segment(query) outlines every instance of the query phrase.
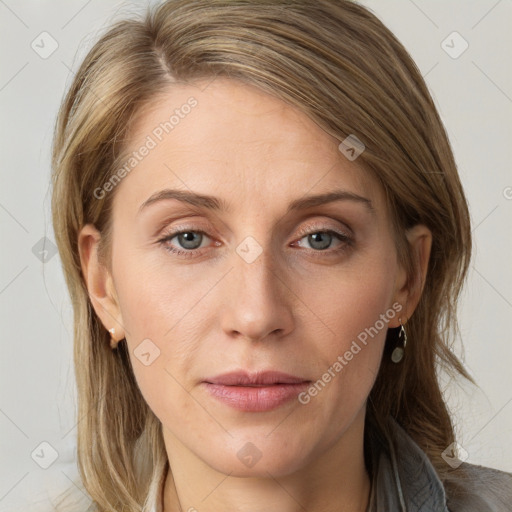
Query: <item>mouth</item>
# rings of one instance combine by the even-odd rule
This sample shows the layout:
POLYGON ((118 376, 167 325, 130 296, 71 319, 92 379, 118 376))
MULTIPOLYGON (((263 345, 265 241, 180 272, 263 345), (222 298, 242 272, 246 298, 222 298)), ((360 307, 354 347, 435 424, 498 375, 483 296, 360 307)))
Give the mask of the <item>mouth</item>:
POLYGON ((282 384, 297 384, 310 381, 307 379, 283 372, 268 370, 270 371, 262 371, 254 373, 250 373, 245 371, 237 371, 228 373, 205 379, 204 382, 229 386, 254 386, 252 387, 266 386, 282 384))
POLYGON ((205 379, 202 383, 211 396, 224 404, 241 411, 248 412, 264 412, 278 408, 294 398, 312 382, 307 379, 282 372, 272 371, 259 372, 251 374, 244 371, 237 371, 205 379))

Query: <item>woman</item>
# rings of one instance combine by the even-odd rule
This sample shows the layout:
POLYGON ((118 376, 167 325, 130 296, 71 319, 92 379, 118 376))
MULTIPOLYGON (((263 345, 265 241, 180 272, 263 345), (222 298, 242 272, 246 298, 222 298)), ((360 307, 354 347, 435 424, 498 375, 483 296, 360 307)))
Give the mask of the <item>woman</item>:
POLYGON ((435 373, 440 366, 469 378, 448 344, 456 326, 456 303, 470 261, 471 231, 467 205, 447 136, 421 75, 403 47, 372 13, 349 1, 290 2, 170 0, 149 12, 145 19, 119 21, 89 52, 78 72, 59 113, 54 145, 53 218, 55 232, 75 312, 75 362, 79 397, 78 460, 84 484, 98 511, 342 510, 347 511, 505 511, 512 501, 512 475, 464 463, 455 443, 453 426, 435 373))

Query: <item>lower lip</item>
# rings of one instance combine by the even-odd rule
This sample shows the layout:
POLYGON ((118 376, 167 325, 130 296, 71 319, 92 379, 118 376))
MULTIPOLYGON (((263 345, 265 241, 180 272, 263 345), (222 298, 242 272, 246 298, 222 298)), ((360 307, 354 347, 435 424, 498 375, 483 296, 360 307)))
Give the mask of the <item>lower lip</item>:
POLYGON ((279 384, 257 387, 223 385, 204 382, 207 390, 211 395, 220 401, 236 409, 248 412, 262 412, 274 409, 297 397, 299 393, 308 387, 309 383, 305 382, 293 384, 279 384))

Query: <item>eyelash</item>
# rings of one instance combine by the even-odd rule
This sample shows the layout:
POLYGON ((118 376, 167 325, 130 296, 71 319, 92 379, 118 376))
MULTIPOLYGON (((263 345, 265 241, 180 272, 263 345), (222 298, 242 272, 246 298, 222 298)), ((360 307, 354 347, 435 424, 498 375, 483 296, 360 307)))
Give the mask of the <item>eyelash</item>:
MULTIPOLYGON (((300 240, 308 235, 322 233, 333 235, 342 243, 338 248, 322 250, 306 249, 310 252, 320 257, 327 254, 333 255, 341 253, 349 249, 354 244, 354 239, 345 233, 343 233, 330 229, 313 226, 299 232, 300 240)), ((202 251, 202 249, 194 249, 186 250, 173 248, 166 243, 180 234, 189 233, 201 234, 208 237, 208 234, 204 231, 200 229, 196 229, 193 225, 185 229, 180 228, 167 234, 158 240, 157 242, 163 246, 165 250, 173 254, 186 258, 192 258, 198 256, 197 252, 202 251)))

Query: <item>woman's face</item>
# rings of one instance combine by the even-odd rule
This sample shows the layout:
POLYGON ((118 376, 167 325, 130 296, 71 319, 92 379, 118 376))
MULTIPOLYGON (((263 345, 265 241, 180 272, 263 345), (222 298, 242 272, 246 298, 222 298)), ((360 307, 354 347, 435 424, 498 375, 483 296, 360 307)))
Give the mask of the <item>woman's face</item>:
POLYGON ((299 470, 330 450, 334 454, 355 430, 361 432, 365 403, 378 371, 387 328, 399 326, 400 305, 405 303, 405 273, 398 263, 382 191, 363 168, 340 152, 337 141, 292 107, 247 85, 219 77, 202 91, 198 84, 175 86, 152 108, 145 111, 131 132, 129 152, 136 152, 128 173, 115 188, 112 242, 112 278, 105 287, 112 295, 94 303, 107 328, 115 327, 118 338, 126 336, 135 376, 145 399, 163 425, 166 445, 171 460, 189 454, 217 470, 234 475, 282 475, 299 470), (287 373, 306 383, 255 387, 212 384, 216 376, 235 371, 255 372, 274 371, 287 373), (338 200, 322 201, 322 195, 339 192, 338 200), (190 200, 178 199, 174 190, 190 200))

